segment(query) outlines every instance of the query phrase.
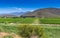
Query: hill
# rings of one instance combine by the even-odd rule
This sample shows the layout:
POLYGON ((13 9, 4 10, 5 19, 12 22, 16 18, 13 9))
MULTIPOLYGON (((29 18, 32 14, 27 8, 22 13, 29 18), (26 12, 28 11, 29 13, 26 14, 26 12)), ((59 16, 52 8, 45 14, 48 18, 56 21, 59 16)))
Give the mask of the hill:
POLYGON ((27 13, 29 13, 29 11, 25 12, 15 12, 3 14, 0 14, 0 17, 19 17, 24 14, 27 13))
POLYGON ((21 15, 23 17, 33 17, 31 16, 36 17, 38 17, 41 18, 39 17, 43 18, 41 17, 47 18, 58 17, 60 17, 60 9, 58 8, 45 8, 43 9, 38 9, 32 12, 31 12, 21 15))

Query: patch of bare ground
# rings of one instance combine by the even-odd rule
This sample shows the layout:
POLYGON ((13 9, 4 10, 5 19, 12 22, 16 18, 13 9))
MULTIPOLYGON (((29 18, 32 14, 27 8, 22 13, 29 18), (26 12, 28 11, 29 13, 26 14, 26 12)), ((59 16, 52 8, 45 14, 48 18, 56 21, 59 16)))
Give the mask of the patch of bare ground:
POLYGON ((0 32, 0 38, 4 38, 2 37, 10 35, 14 38, 23 38, 21 37, 20 36, 13 33, 12 33, 0 32))
POLYGON ((40 24, 39 21, 39 19, 35 19, 33 23, 30 25, 36 25, 40 24))

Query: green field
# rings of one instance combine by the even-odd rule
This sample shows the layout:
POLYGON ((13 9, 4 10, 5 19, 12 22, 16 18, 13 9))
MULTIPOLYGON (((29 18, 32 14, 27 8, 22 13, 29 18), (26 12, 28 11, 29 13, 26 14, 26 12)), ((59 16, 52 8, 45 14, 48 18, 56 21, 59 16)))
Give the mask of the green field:
POLYGON ((33 22, 35 18, 0 18, 0 23, 27 23, 25 24, 32 23, 33 22))
POLYGON ((20 30, 15 26, 10 26, 0 25, 0 32, 4 32, 13 33, 11 32, 18 34, 18 30, 20 30))
MULTIPOLYGON (((23 23, 29 24, 33 23, 36 19, 37 18, 0 18, 0 23, 22 23, 25 24, 23 23)), ((41 24, 60 24, 60 18, 40 18, 37 20, 39 20, 41 24)))
POLYGON ((60 18, 41 18, 40 21, 40 23, 45 24, 60 24, 60 18))
MULTIPOLYGON (((60 26, 48 26, 44 25, 46 26, 42 25, 40 26, 42 27, 46 30, 44 30, 45 35, 49 38, 60 38, 60 26)), ((5 25, 1 24, 0 27, 0 32, 5 32, 10 33, 14 33, 19 35, 20 29, 16 26, 11 26, 13 25, 9 26, 11 25, 5 25)), ((26 29, 26 28, 25 27, 25 29, 26 29)))
MULTIPOLYGON (((44 32, 45 35, 44 38, 60 38, 60 26, 57 26, 57 25, 54 26, 54 25, 53 26, 50 26, 50 25, 39 25, 39 26, 37 25, 35 28, 35 23, 39 24, 37 22, 39 21, 40 24, 60 24, 60 18, 0 18, 0 32, 6 32, 6 33, 14 33, 20 36, 20 34, 23 35, 24 37, 25 35, 28 36, 29 34, 32 34, 30 32, 33 32, 31 30, 34 30, 36 34, 37 33, 38 36, 41 33, 39 30, 41 30, 40 27, 42 27, 44 30, 43 32, 44 32), (19 24, 27 24, 27 26, 24 27, 22 27, 22 25, 19 24), (34 24, 34 25, 32 25, 31 27, 29 27, 29 24, 34 24), (37 29, 37 26, 38 26, 39 28, 37 29), (12 25, 11 23, 13 23, 12 25), (21 31, 23 31, 21 32, 21 31), (34 27, 33 27, 34 26, 34 27), (22 28, 21 28, 22 27, 22 28), (25 30, 24 29, 25 29, 25 30), (34 30, 35 29, 35 30, 34 30), (46 36, 46 37, 45 37, 46 36)), ((7 38, 11 36, 8 36, 4 38, 7 38)), ((12 38, 12 37, 11 38, 12 38)))
MULTIPOLYGON (((25 24, 29 24, 33 23, 36 19, 36 18, 4 18, 0 18, 0 23, 20 23, 25 24)), ((60 24, 60 18, 37 18, 39 20, 40 22, 40 24, 60 24)))
POLYGON ((45 26, 47 25, 43 26, 45 28, 45 32, 48 37, 49 38, 60 38, 60 26, 45 26))

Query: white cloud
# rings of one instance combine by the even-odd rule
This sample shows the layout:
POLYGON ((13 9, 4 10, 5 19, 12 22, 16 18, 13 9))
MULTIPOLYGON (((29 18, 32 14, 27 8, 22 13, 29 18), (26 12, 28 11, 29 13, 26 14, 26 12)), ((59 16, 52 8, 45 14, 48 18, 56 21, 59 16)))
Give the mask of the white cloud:
POLYGON ((16 8, 20 11, 24 9, 21 8, 16 8))
POLYGON ((31 9, 23 8, 13 7, 11 8, 1 8, 0 10, 0 14, 3 13, 7 13, 18 12, 23 12, 30 11, 34 11, 31 9))
POLYGON ((17 12, 21 12, 23 10, 20 8, 1 8, 0 10, 0 14, 3 13, 8 13, 17 12))
POLYGON ((14 9, 19 10, 19 11, 24 10, 22 8, 14 7, 14 9))

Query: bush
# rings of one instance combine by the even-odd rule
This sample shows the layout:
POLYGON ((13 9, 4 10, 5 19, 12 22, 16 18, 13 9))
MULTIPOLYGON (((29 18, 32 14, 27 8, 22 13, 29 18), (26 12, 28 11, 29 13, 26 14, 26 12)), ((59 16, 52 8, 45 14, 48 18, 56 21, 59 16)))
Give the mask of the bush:
POLYGON ((19 27, 20 31, 19 34, 23 37, 25 37, 30 38, 33 34, 35 37, 35 35, 39 36, 39 38, 43 37, 44 35, 44 29, 39 26, 35 25, 36 26, 32 25, 20 25, 19 27))
POLYGON ((11 36, 4 36, 4 38, 14 38, 11 36))

